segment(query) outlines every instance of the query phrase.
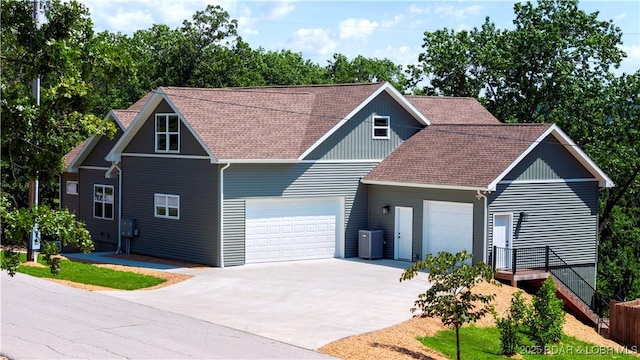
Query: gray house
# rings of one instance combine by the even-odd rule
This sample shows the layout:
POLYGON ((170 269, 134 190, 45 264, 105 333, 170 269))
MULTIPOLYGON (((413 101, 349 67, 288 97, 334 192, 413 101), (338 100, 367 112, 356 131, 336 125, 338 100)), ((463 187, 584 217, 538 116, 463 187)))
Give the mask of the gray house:
POLYGON ((469 250, 475 261, 488 261, 488 254, 495 245, 506 248, 550 245, 584 272, 585 277, 596 283, 598 190, 614 184, 556 125, 502 125, 473 98, 405 97, 387 83, 370 84, 211 89, 160 87, 140 106, 126 131, 107 152, 97 143, 73 163, 78 170, 79 215, 94 235, 105 231, 97 228, 94 209, 102 205, 96 186, 112 184, 114 210, 121 200, 122 205, 110 221, 110 240, 119 225, 118 218, 136 220, 137 235, 131 239, 131 252, 195 262, 216 266, 230 266, 261 262, 358 256, 358 231, 362 229, 384 229, 384 258, 413 260, 432 252, 469 250), (84 176, 93 158, 100 158, 99 177, 84 176))

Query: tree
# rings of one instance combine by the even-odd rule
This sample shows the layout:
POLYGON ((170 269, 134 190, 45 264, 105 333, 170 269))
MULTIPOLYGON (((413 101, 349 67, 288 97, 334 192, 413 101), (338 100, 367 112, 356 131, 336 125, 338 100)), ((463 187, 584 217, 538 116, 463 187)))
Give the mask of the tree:
POLYGON ((556 297, 556 287, 553 279, 550 277, 545 280, 535 296, 533 297, 531 310, 526 320, 530 338, 535 342, 539 352, 544 352, 547 346, 560 341, 563 333, 563 327, 565 320, 565 313, 563 309, 564 304, 562 300, 556 297))
POLYGON ((471 266, 466 261, 473 257, 465 251, 461 251, 454 255, 447 252, 440 252, 436 257, 429 253, 424 260, 418 260, 403 272, 400 281, 410 280, 417 276, 421 270, 428 269, 429 273, 427 278, 431 286, 425 292, 418 295, 418 299, 414 302, 415 306, 410 312, 421 311, 418 317, 440 317, 444 325, 454 327, 456 334, 457 359, 460 360, 460 351, 459 330, 462 325, 469 322, 474 322, 485 316, 493 308, 488 304, 495 298, 495 294, 485 295, 473 293, 472 288, 481 281, 493 282, 493 271, 489 266, 481 262, 471 266), (478 308, 477 303, 483 304, 478 308))
POLYGON ((502 122, 534 123, 541 122, 558 124, 612 179, 617 186, 601 191, 599 220, 600 242, 599 273, 598 284, 605 292, 605 298, 619 297, 624 298, 632 294, 640 294, 640 283, 632 279, 640 278, 636 259, 640 254, 640 236, 621 230, 640 227, 640 213, 637 206, 640 189, 640 121, 640 72, 618 76, 612 72, 626 55, 621 49, 621 30, 611 22, 599 19, 597 13, 586 13, 578 8, 578 0, 541 0, 535 3, 519 3, 514 5, 514 30, 498 30, 488 17, 482 26, 469 31, 438 30, 425 32, 424 53, 419 56, 420 64, 412 69, 414 85, 426 78, 428 85, 414 92, 440 95, 475 96, 502 122), (613 279, 616 285, 606 285, 613 279), (619 252, 627 255, 618 257, 619 252))
POLYGON ((326 67, 326 70, 329 83, 356 83, 379 82, 387 81, 392 84, 395 88, 401 91, 408 85, 408 80, 401 65, 395 65, 392 61, 387 59, 367 58, 359 55, 350 62, 345 55, 339 54, 334 54, 333 58, 326 67))
MULTIPOLYGON (((2 156, 1 161, 3 173, 2 192, 8 197, 7 204, 2 206, 15 208, 4 212, 10 213, 14 210, 30 220, 32 228, 40 216, 27 217, 21 210, 27 206, 26 179, 39 179, 46 188, 56 183, 57 177, 63 167, 63 155, 89 136, 96 134, 111 136, 115 133, 114 125, 91 113, 94 93, 92 83, 88 80, 95 69, 108 62, 108 54, 97 44, 93 35, 92 25, 86 8, 76 2, 43 1, 42 6, 46 19, 40 27, 32 18, 33 3, 24 1, 4 1, 2 7, 1 34, 2 38, 1 109, 2 120, 1 127, 2 156), (30 82, 38 77, 41 81, 39 105, 33 95, 30 82)), ((11 238, 5 231, 2 242, 10 241, 15 245, 23 244, 27 240, 23 233, 22 239, 11 238)), ((63 222, 55 224, 61 232, 70 223, 63 222)), ((8 220, 3 229, 13 226, 8 220)), ((34 207, 32 212, 45 211, 34 207)), ((61 214, 53 210, 52 214, 61 214)))

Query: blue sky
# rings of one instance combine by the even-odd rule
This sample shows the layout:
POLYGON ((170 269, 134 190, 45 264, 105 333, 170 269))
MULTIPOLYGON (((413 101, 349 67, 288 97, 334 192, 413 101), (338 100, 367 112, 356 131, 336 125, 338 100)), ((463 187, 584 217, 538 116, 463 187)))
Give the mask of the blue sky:
MULTIPOLYGON (((337 52, 352 58, 360 54, 366 57, 386 58, 403 65, 416 63, 422 48, 424 31, 441 29, 445 27, 458 30, 480 27, 488 15, 499 28, 512 28, 514 1, 308 1, 160 0, 79 0, 89 7, 97 32, 105 30, 130 34, 137 30, 149 28, 154 23, 178 27, 184 19, 190 19, 197 10, 204 10, 207 4, 221 5, 239 23, 238 32, 252 48, 262 47, 268 50, 287 49, 302 53, 303 57, 323 65, 337 52)), ((600 11, 599 19, 612 21, 623 30, 623 50, 629 55, 618 72, 634 72, 640 68, 640 0, 588 1, 582 0, 579 7, 586 12, 600 11)))

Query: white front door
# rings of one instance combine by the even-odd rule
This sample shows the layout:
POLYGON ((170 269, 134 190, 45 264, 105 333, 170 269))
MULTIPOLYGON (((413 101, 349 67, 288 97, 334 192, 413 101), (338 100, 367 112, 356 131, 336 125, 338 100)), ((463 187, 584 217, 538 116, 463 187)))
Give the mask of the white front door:
POLYGON ((512 214, 494 214, 493 221, 493 244, 496 248, 495 258, 496 268, 499 269, 507 269, 511 268, 511 253, 512 241, 511 237, 512 231, 512 214))
POLYGON ((413 222, 413 207, 401 207, 397 206, 395 209, 395 233, 394 237, 395 247, 395 259, 412 260, 413 222))

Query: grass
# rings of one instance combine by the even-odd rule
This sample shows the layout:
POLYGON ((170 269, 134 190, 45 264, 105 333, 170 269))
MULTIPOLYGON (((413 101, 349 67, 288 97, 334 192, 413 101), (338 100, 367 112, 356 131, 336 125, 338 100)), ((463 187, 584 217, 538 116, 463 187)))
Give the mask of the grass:
MULTIPOLYGON (((124 271, 120 271, 96 266, 91 264, 68 260, 61 260, 61 272, 58 274, 52 274, 47 264, 46 264, 39 255, 38 262, 46 266, 40 267, 20 265, 16 271, 29 275, 37 277, 64 280, 82 284, 93 285, 121 290, 135 290, 150 287, 164 282, 166 280, 152 276, 124 271)), ((21 263, 26 261, 26 254, 22 253, 20 256, 21 263)), ((2 259, 4 256, 4 252, 2 252, 2 259)))
MULTIPOLYGON (((626 354, 623 347, 615 348, 604 347, 581 341, 573 337, 563 335, 561 342, 550 346, 548 354, 533 354, 527 346, 521 347, 519 352, 523 359, 549 359, 558 360, 579 358, 584 359, 638 359, 638 357, 626 354)), ((499 330, 495 327, 486 327, 480 328, 472 325, 460 329, 461 359, 505 359, 506 357, 501 355, 500 338, 499 330)), ((456 342, 454 330, 439 331, 432 337, 417 338, 422 344, 443 354, 452 359, 456 359, 456 342)))

